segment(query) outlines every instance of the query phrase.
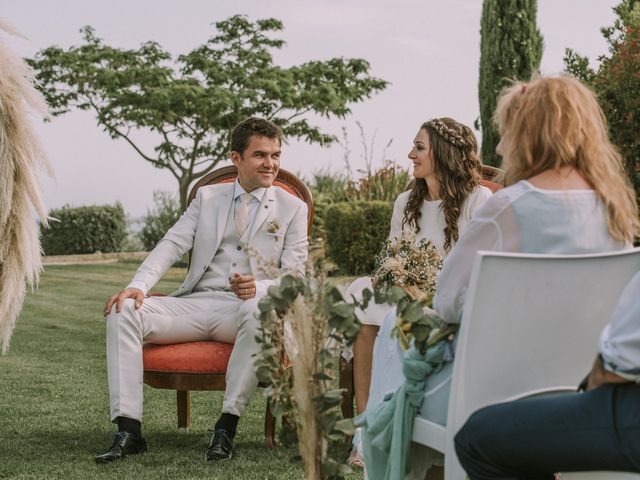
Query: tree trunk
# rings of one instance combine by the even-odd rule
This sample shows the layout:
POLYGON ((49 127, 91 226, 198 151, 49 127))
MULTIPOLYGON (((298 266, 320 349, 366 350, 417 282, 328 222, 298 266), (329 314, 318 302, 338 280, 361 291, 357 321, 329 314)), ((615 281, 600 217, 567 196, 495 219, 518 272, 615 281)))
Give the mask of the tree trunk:
POLYGON ((179 194, 181 210, 183 212, 185 211, 188 205, 189 188, 192 178, 190 177, 183 177, 179 182, 179 194))

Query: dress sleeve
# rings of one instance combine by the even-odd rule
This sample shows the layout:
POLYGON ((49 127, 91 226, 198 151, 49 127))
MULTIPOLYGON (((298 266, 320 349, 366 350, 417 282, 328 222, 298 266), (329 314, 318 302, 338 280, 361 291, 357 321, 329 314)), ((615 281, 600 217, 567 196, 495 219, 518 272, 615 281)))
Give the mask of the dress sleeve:
POLYGON ((600 353, 602 357, 604 368, 626 379, 640 382, 640 271, 631 280, 623 292, 612 315, 610 322, 603 331, 600 338, 600 353))
POLYGON ((474 215, 484 204, 488 199, 492 197, 492 193, 490 189, 486 187, 480 186, 469 195, 465 211, 466 219, 467 220, 471 219, 474 215))
POLYGON ((393 242, 397 238, 401 235, 402 231, 402 222, 404 213, 403 211, 408 199, 408 195, 404 193, 398 197, 394 203, 393 211, 391 221, 391 226, 389 235, 388 239, 393 242))

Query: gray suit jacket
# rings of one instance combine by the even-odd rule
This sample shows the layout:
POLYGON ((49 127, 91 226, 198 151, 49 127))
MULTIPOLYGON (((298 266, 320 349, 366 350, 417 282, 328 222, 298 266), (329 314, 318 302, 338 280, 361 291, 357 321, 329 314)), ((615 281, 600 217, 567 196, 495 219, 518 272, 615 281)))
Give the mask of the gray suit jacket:
MULTIPOLYGON (((192 250, 191 263, 186 277, 179 289, 170 295, 175 296, 185 295, 192 291, 210 264, 221 242, 228 218, 232 211, 234 183, 224 183, 199 188, 195 198, 173 227, 166 234, 137 270, 132 283, 142 282, 147 286, 147 290, 151 289, 170 267, 184 256, 187 251, 192 250)), ((307 206, 304 202, 277 186, 273 186, 267 189, 250 228, 248 244, 265 260, 278 266, 282 272, 293 272, 304 274, 305 264, 308 252, 307 225, 307 206), (273 232, 275 225, 279 226, 277 231, 273 232)), ((265 289, 276 280, 268 277, 258 267, 258 260, 253 255, 250 259, 252 273, 256 279, 258 289, 265 289)))

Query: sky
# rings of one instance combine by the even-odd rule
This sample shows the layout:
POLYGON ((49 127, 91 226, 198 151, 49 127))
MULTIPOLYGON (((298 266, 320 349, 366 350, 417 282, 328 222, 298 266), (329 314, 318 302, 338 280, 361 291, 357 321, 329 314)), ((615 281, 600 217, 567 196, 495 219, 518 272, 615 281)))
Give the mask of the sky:
MULTIPOLYGON (((353 171, 365 166, 357 121, 362 125, 368 144, 375 137, 372 159, 375 166, 381 166, 384 147, 390 141, 385 157, 407 167, 407 154, 419 126, 432 117, 449 116, 471 126, 479 114, 477 83, 479 63, 481 0, 186 0, 179 2, 164 0, 55 0, 0 0, 0 17, 25 35, 28 41, 0 33, 0 39, 22 56, 33 56, 38 50, 54 45, 65 47, 81 44, 80 27, 90 24, 107 45, 124 48, 136 48, 145 41, 154 40, 174 55, 189 52, 214 34, 213 23, 236 14, 247 14, 251 20, 274 17, 284 22, 284 30, 277 35, 286 41, 285 47, 274 54, 275 63, 285 67, 311 60, 325 60, 336 57, 359 57, 371 62, 371 75, 390 81, 389 88, 365 101, 351 106, 352 113, 345 118, 318 121, 325 131, 340 136, 342 127, 347 127, 350 149, 349 162, 353 171)), ((34 116, 34 124, 55 171, 55 178, 41 178, 47 206, 110 204, 120 201, 131 218, 139 218, 153 206, 153 192, 157 190, 177 192, 177 182, 168 171, 154 168, 140 157, 122 140, 113 140, 100 128, 91 112, 73 111, 46 123, 34 116)), ((541 66, 542 74, 560 74, 565 47, 570 47, 589 57, 594 65, 598 56, 606 52, 607 47, 599 28, 612 24, 615 18, 612 8, 619 0, 538 0, 538 23, 545 45, 541 66)), ((345 172, 344 148, 338 145, 328 148, 291 141, 283 146, 282 167, 309 178, 312 172, 324 169, 345 172)), ((155 141, 154 135, 142 133, 141 143, 151 152, 155 141)))

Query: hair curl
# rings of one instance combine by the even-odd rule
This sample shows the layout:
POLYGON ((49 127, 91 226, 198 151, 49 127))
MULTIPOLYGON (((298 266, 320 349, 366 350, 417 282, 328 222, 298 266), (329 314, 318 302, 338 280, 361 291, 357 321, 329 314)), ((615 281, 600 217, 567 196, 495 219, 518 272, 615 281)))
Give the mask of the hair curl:
MULTIPOLYGON (((470 128, 450 118, 434 118, 421 126, 429 136, 429 148, 434 161, 434 173, 439 185, 439 195, 442 202, 440 207, 444 214, 446 225, 444 229, 445 238, 444 249, 448 252, 459 237, 458 226, 457 222, 462 210, 463 205, 471 192, 479 185, 481 177, 481 164, 477 151, 477 139, 470 128)), ((419 231, 419 220, 421 216, 421 208, 429 193, 427 184, 425 179, 417 178, 411 191, 407 204, 404 209, 403 226, 408 225, 419 231)))
POLYGON ((503 90, 497 104, 495 119, 502 137, 499 146, 503 161, 505 186, 530 178, 546 170, 572 167, 590 184, 605 206, 609 233, 614 240, 631 243, 640 230, 637 205, 634 192, 625 173, 621 156, 609 138, 606 119, 593 92, 575 78, 565 75, 556 77, 541 77, 532 79, 528 84, 517 82, 503 90))

